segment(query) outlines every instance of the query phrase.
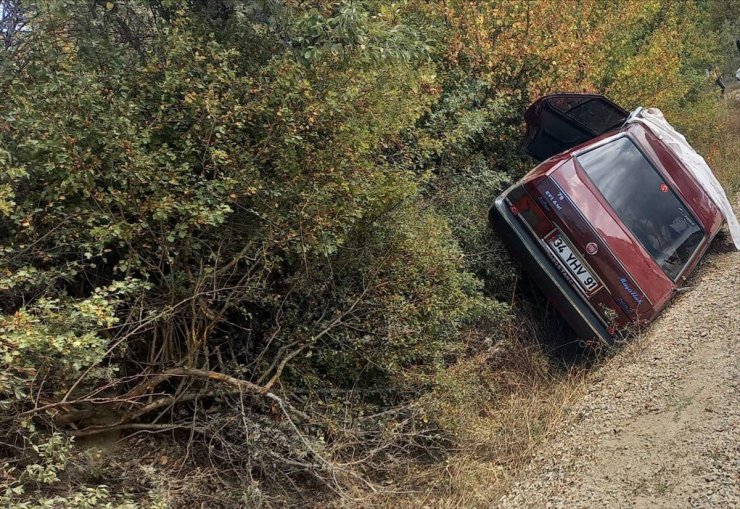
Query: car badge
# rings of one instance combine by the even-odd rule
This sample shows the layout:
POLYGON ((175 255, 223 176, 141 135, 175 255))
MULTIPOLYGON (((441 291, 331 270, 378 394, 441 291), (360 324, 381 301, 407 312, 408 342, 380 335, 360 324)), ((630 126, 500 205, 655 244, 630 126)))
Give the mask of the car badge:
POLYGON ((661 183, 660 186, 660 190, 665 193, 668 192, 669 188, 666 183, 661 183))
POLYGON ((594 242, 589 242, 586 246, 586 252, 590 255, 595 255, 598 251, 598 245, 594 242))

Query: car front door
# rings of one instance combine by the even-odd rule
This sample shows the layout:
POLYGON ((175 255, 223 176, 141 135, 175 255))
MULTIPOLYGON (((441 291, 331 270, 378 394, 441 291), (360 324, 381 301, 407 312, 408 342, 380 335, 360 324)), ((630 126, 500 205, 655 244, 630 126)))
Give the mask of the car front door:
POLYGON ((540 98, 528 108, 525 114, 527 133, 525 149, 528 154, 541 161, 621 126, 629 115, 627 111, 603 96, 594 94, 569 94, 554 94, 540 98))

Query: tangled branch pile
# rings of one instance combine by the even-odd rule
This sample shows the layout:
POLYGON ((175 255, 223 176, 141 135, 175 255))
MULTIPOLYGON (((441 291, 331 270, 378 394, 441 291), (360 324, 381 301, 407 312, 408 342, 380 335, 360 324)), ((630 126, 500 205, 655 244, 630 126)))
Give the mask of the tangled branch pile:
MULTIPOLYGON (((441 456, 456 441, 442 410, 453 403, 440 399, 451 368, 482 352, 500 356, 511 330, 509 300, 516 271, 484 224, 485 210, 495 192, 530 165, 518 151, 522 108, 536 95, 563 89, 605 91, 627 106, 644 103, 679 112, 688 132, 704 136, 711 104, 701 92, 707 85, 703 72, 717 48, 708 25, 711 18, 693 2, 583 1, 567 10, 558 2, 354 2, 154 0, 0 2, 4 48, 0 50, 0 308, 0 394, 2 449, 7 461, 0 471, 7 497, 23 497, 23 486, 56 481, 59 468, 37 468, 44 432, 88 436, 110 429, 168 431, 201 447, 227 477, 272 491, 278 501, 310 485, 341 498, 379 490, 386 480, 412 462, 441 456)), ((501 364, 485 361, 471 397, 492 399, 499 388, 480 383, 501 364)))

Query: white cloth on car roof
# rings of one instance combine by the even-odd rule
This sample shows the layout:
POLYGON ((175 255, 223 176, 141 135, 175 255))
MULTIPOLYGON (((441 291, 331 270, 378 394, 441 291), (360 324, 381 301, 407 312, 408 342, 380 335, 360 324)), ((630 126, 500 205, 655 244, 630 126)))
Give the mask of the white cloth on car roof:
POLYGON ((641 123, 660 139, 676 156, 680 160, 711 198, 726 219, 736 249, 740 250, 740 224, 722 187, 703 157, 696 152, 686 140, 684 136, 674 129, 665 118, 660 110, 656 108, 645 109, 639 108, 628 117, 627 123, 641 123))

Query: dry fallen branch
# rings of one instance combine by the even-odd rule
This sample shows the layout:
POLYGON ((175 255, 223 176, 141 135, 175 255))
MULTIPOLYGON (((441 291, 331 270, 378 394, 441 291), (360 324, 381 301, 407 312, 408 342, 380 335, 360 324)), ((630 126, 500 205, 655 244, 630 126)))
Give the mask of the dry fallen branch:
MULTIPOLYGON (((123 398, 111 398, 108 402, 136 404, 136 400, 163 382, 175 377, 191 377, 213 381, 230 386, 230 391, 218 390, 191 392, 159 398, 137 407, 124 414, 114 422, 109 424, 92 426, 73 433, 77 436, 82 436, 114 429, 126 429, 131 422, 153 411, 194 399, 228 393, 250 393, 257 397, 263 397, 274 401, 286 415, 290 413, 306 421, 311 421, 309 416, 275 394, 266 390, 262 386, 218 372, 191 368, 174 368, 154 376, 130 392, 123 398)), ((149 426, 153 429, 160 429, 158 424, 139 423, 136 429, 144 429, 149 426)), ((72 404, 68 401, 65 405, 72 404)))
POLYGON ((132 423, 112 425, 97 427, 92 427, 79 431, 72 431, 71 436, 80 437, 89 436, 105 432, 121 430, 138 430, 142 432, 152 432, 159 433, 181 429, 192 430, 202 434, 207 434, 207 430, 197 427, 193 428, 191 425, 169 424, 132 423))
MULTIPOLYGON (((296 408, 282 398, 271 392, 266 387, 255 384, 251 382, 218 372, 189 368, 174 368, 154 377, 160 383, 168 378, 179 376, 192 377, 200 378, 227 384, 244 391, 273 400, 282 407, 286 408, 296 415, 307 421, 311 420, 309 416, 296 408)), ((146 384, 151 387, 151 384, 146 384)))

